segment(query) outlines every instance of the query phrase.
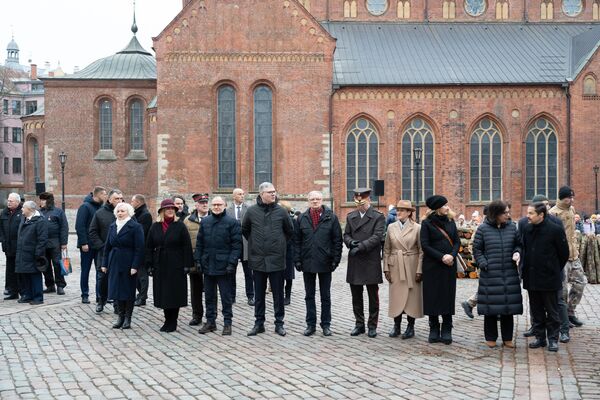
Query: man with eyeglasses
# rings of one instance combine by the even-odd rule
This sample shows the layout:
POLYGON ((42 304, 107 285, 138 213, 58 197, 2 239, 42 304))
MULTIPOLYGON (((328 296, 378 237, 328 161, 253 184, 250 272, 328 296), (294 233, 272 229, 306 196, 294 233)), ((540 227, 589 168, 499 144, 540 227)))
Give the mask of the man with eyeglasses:
POLYGON ((231 275, 235 273, 236 268, 242 249, 241 227, 237 220, 227 214, 225 210, 226 204, 222 197, 218 196, 212 199, 211 214, 202 220, 198 233, 194 258, 197 267, 204 274, 204 286, 206 310, 206 321, 198 332, 204 334, 216 331, 217 301, 217 295, 216 291, 218 286, 221 298, 224 321, 223 336, 229 336, 232 332, 232 300, 231 275))
POLYGON ((265 331, 264 325, 265 319, 265 293, 268 279, 271 285, 275 318, 275 332, 281 336, 286 336, 284 325, 284 272, 286 265, 286 255, 287 241, 293 236, 293 225, 287 211, 278 204, 275 187, 269 182, 264 182, 259 185, 259 194, 256 204, 249 207, 242 221, 242 234, 248 241, 249 265, 254 275, 255 299, 255 326, 248 332, 248 336, 254 336, 265 331))
POLYGON ((0 214, 0 240, 2 243, 2 249, 6 257, 6 267, 4 300, 17 300, 19 297, 19 285, 18 276, 15 271, 18 231, 22 218, 22 207, 20 194, 14 193, 9 193, 7 200, 7 206, 0 214))

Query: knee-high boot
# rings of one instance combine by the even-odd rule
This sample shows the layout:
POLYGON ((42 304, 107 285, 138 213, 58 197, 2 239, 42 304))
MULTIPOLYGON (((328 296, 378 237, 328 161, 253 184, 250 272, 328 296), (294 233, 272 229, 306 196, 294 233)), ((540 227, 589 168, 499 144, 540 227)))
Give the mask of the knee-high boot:
POLYGON ((400 335, 401 324, 402 318, 402 314, 399 315, 395 317, 394 318, 394 325, 390 332, 389 333, 389 337, 396 337, 400 335))
POLYGON ((443 320, 441 330, 441 340, 443 343, 448 345, 452 343, 452 315, 448 314, 449 315, 444 315, 442 316, 443 320))
POLYGON ((411 317, 407 315, 407 319, 408 323, 405 331, 402 335, 401 337, 402 339, 406 339, 414 337, 414 330, 415 318, 411 317))
POLYGON ((130 329, 131 327, 131 321, 134 304, 134 301, 129 300, 121 304, 125 309, 125 314, 124 321, 122 327, 122 329, 130 329))
POLYGON ((115 308, 115 310, 118 310, 118 316, 117 321, 112 325, 113 329, 119 329, 123 326, 125 317, 125 312, 124 307, 119 307, 118 304, 122 302, 115 300, 113 304, 115 308))
POLYGON ((428 339, 429 343, 436 343, 440 341, 440 329, 439 316, 431 316, 430 314, 429 318, 429 322, 430 330, 429 337, 428 339))

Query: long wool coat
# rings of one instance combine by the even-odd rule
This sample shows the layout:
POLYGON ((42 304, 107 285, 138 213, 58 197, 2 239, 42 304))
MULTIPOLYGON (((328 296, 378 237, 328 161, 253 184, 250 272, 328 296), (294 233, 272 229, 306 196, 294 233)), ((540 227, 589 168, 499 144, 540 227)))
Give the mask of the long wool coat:
POLYGON ((381 248, 384 236, 385 226, 385 216, 380 212, 370 207, 362 218, 357 210, 353 211, 348 214, 343 238, 347 248, 352 240, 356 240, 360 242, 358 247, 359 251, 355 256, 348 256, 347 283, 354 285, 366 285, 382 283, 381 252, 381 248))
POLYGON ((116 222, 110 226, 106 243, 104 249, 104 258, 102 266, 108 268, 108 298, 120 301, 131 301, 135 299, 137 274, 131 275, 130 270, 135 269, 139 271, 144 261, 144 234, 142 225, 131 219, 117 232, 116 222))
POLYGON ((393 222, 388 227, 384 248, 384 261, 383 270, 390 272, 392 282, 389 286, 389 317, 396 317, 403 312, 414 318, 423 318, 422 284, 415 281, 416 274, 422 272, 423 253, 420 243, 420 224, 408 220, 402 230, 398 222, 393 222))
POLYGON ((187 279, 184 268, 191 268, 193 264, 193 255, 190 237, 186 226, 180 221, 173 221, 164 235, 162 229, 162 223, 156 221, 150 229, 146 243, 146 264, 153 272, 154 306, 164 309, 177 308, 187 306, 187 279))

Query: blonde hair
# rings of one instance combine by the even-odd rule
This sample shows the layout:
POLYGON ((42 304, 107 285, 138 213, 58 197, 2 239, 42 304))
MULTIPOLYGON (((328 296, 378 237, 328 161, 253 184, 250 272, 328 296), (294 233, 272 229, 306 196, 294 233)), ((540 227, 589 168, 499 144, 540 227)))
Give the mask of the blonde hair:
POLYGON ((127 212, 129 217, 133 217, 135 215, 135 211, 132 205, 131 204, 122 202, 123 203, 118 203, 115 207, 113 211, 113 212, 116 218, 117 214, 117 210, 124 207, 125 208, 127 212))
MULTIPOLYGON (((164 222, 164 211, 165 211, 164 209, 159 211, 158 216, 156 220, 156 222, 160 222, 160 223, 164 222)), ((175 212, 174 221, 179 221, 179 218, 175 212)))

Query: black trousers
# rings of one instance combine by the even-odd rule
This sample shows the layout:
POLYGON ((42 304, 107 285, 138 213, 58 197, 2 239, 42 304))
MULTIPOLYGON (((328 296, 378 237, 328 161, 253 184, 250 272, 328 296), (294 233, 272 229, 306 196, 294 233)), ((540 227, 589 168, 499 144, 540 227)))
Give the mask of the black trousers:
POLYGON ((231 295, 231 281, 230 274, 213 276, 209 275, 204 275, 204 286, 206 310, 206 319, 208 323, 215 324, 217 313, 217 286, 218 286, 221 299, 223 318, 224 316, 224 325, 232 325, 232 305, 233 301, 231 295))
POLYGON ((136 285, 138 292, 137 298, 145 300, 147 299, 147 296, 149 284, 149 277, 145 266, 141 266, 138 271, 137 276, 137 280, 136 285))
POLYGON ((500 319, 502 341, 512 341, 513 337, 514 320, 512 315, 490 316, 486 315, 484 318, 484 333, 486 341, 496 341, 498 337, 498 319, 500 319))
POLYGON ((61 272, 60 262, 61 258, 61 250, 60 246, 54 246, 46 249, 47 267, 43 274, 44 275, 45 285, 48 289, 55 286, 63 288, 66 287, 66 282, 64 277, 61 272))
POLYGON ((96 302, 99 303, 104 304, 107 302, 108 294, 108 273, 103 273, 101 270, 101 265, 103 261, 104 251, 101 249, 96 252, 95 263, 94 261, 96 272, 96 302))
POLYGON ((316 292, 316 280, 318 275, 320 296, 321 302, 321 328, 330 327, 331 323, 331 284, 332 276, 331 272, 321 273, 315 273, 303 272, 303 276, 305 289, 305 300, 307 312, 306 313, 306 323, 308 327, 316 327, 317 315, 315 298, 316 292))
POLYGON ((363 286, 367 287, 368 298, 369 302, 369 316, 367 324, 368 328, 377 328, 378 323, 379 309, 378 284, 366 285, 354 285, 350 285, 351 290, 353 310, 355 318, 355 322, 356 326, 364 326, 365 322, 364 314, 363 295, 363 286))
POLYGON ((16 260, 16 256, 6 256, 6 265, 5 284, 5 288, 12 293, 9 294, 14 295, 19 293, 19 274, 15 273, 16 260))
POLYGON ((253 271, 255 294, 255 325, 264 325, 265 319, 265 301, 267 285, 267 279, 269 280, 273 298, 274 313, 276 326, 283 326, 285 313, 284 304, 284 271, 269 272, 253 271))
MULTIPOLYGON (((248 299, 253 299, 254 297, 254 287, 253 272, 250 268, 247 260, 243 260, 241 261, 242 265, 244 274, 245 284, 245 289, 246 295, 248 299)), ((235 279, 234 282, 235 284, 235 279)))
MULTIPOLYGON (((237 270, 237 266, 236 264, 235 272, 231 274, 226 274, 227 280, 229 283, 230 288, 229 288, 232 304, 236 301, 237 286, 236 279, 237 270)), ((206 278, 205 280, 205 286, 206 284, 206 278)), ((221 292, 221 289, 218 290, 221 292)))
POLYGON ((192 312, 193 317, 201 321, 203 317, 204 313, 202 294, 204 289, 203 274, 201 273, 194 273, 189 275, 192 312))
POLYGON ((558 305, 558 300, 559 292, 555 291, 535 291, 529 290, 529 298, 532 322, 532 327, 535 334, 538 339, 546 339, 546 337, 550 340, 558 340, 560 324, 558 305))

